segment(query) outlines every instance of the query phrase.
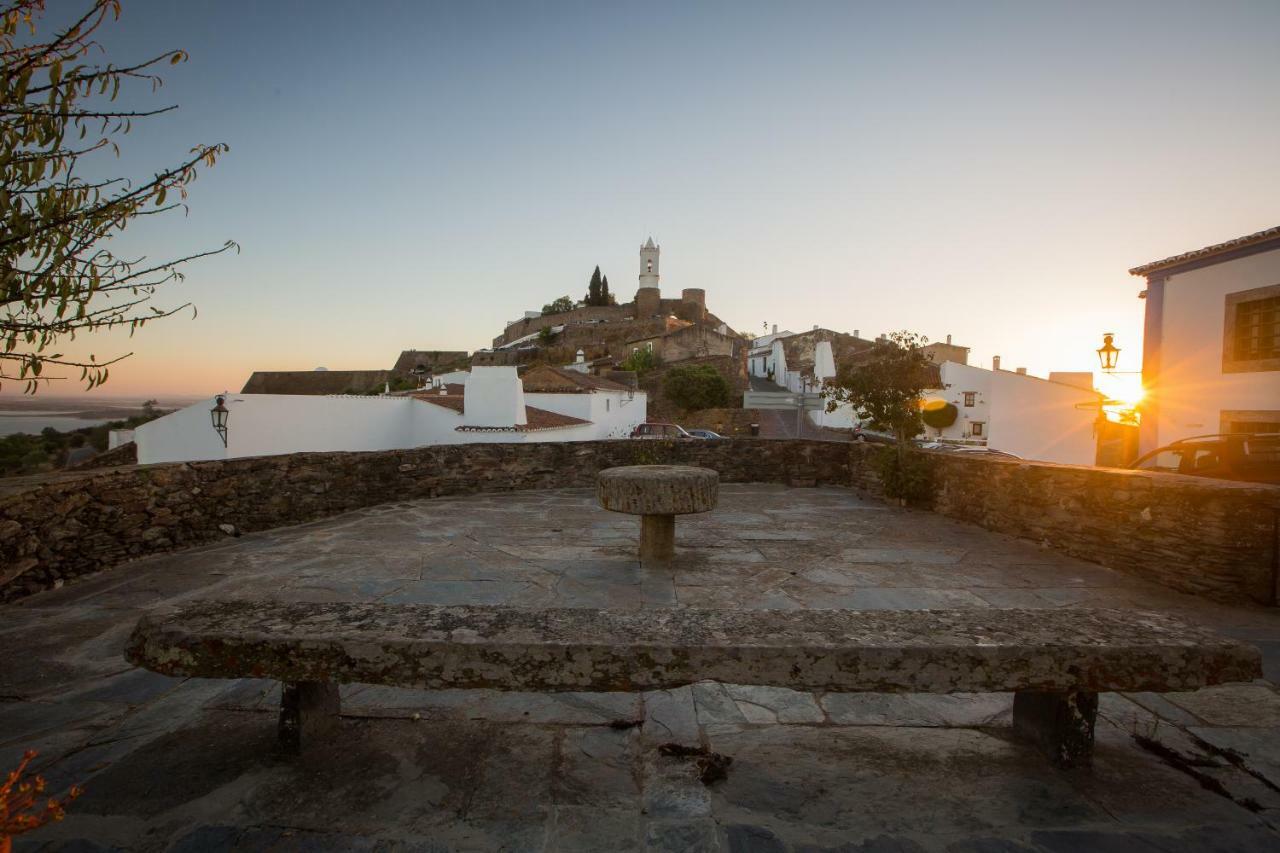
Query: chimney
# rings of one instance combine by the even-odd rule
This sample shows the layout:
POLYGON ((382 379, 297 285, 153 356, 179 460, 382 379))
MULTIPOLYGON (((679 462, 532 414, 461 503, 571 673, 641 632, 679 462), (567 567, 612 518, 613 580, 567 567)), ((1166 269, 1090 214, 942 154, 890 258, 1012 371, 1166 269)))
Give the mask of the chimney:
POLYGON ((778 332, 778 328, 777 324, 773 324, 772 327, 772 334, 776 335, 778 332))
POLYGON ((1001 359, 999 355, 993 356, 992 365, 992 369, 999 372, 1001 359))
POLYGON ((583 349, 579 349, 576 354, 576 363, 585 363, 585 353, 583 349))
POLYGON ((814 324, 812 328, 813 328, 814 331, 817 331, 819 329, 819 325, 818 324, 814 324))
POLYGON ((1015 372, 1019 375, 1027 375, 1027 367, 1018 367, 1015 372))
POLYGON ((855 329, 853 333, 853 336, 855 339, 860 337, 860 330, 856 329, 855 329))
POLYGON ((952 336, 953 335, 949 334, 946 337, 946 344, 951 346, 952 342, 952 336))

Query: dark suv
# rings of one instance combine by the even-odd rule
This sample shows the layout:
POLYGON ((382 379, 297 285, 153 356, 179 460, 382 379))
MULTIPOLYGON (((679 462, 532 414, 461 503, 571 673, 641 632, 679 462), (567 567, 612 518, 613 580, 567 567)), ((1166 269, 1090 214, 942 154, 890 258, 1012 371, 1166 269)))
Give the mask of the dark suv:
POLYGON ((1239 481, 1265 483, 1280 483, 1280 433, 1250 434, 1244 432, 1192 437, 1180 440, 1142 456, 1129 467, 1135 469, 1176 473, 1239 481))

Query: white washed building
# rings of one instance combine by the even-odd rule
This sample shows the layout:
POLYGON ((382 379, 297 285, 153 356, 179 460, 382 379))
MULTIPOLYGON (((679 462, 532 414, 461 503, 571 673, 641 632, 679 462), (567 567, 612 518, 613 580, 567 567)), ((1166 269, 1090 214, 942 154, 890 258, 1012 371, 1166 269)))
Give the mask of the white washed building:
POLYGON ((926 426, 924 438, 985 446, 1027 459, 1069 464, 1094 465, 1097 453, 1096 425, 1102 395, 1081 381, 1083 377, 1072 373, 1068 382, 1031 376, 1022 371, 992 370, 948 361, 940 365, 942 388, 926 392, 925 399, 953 404, 957 413, 954 423, 941 429, 926 426))
POLYGON ((647 395, 610 380, 556 368, 534 368, 522 381, 514 367, 473 367, 462 384, 448 384, 398 396, 333 396, 230 394, 224 396, 228 417, 226 443, 212 427, 210 411, 216 403, 213 397, 145 424, 134 430, 140 464, 234 458, 302 452, 369 451, 482 442, 574 441, 628 437, 635 426, 647 418, 647 395))
POLYGON ((1142 369, 1145 398, 1141 405, 1140 452, 1144 453, 1188 436, 1226 432, 1280 432, 1280 226, 1261 232, 1133 268, 1130 273, 1146 277, 1144 341, 1142 369))

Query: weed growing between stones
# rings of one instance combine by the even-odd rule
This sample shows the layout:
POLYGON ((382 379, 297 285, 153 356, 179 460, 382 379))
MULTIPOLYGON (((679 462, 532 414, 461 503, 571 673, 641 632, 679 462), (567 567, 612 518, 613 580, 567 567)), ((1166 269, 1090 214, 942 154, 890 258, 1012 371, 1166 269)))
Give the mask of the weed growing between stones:
POLYGON ((27 767, 38 754, 33 750, 28 750, 16 769, 9 773, 4 783, 0 785, 0 853, 10 853, 12 846, 12 837, 32 831, 48 823, 62 820, 65 815, 65 807, 81 795, 83 788, 74 784, 62 799, 48 798, 42 805, 38 802, 43 796, 46 784, 42 776, 36 775, 25 781, 23 777, 27 767))

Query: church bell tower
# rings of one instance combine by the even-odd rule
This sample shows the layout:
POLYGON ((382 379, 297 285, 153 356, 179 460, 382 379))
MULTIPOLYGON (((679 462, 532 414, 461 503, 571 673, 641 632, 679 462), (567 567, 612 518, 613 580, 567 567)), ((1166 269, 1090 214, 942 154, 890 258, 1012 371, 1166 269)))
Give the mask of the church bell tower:
POLYGON ((639 286, 643 288, 648 287, 659 288, 659 261, 660 249, 650 237, 640 250, 640 267, 639 286))
POLYGON ((661 298, 659 284, 659 262, 660 248, 650 237, 640 249, 640 263, 639 286, 635 299, 636 319, 644 319, 659 314, 661 310, 661 298))

